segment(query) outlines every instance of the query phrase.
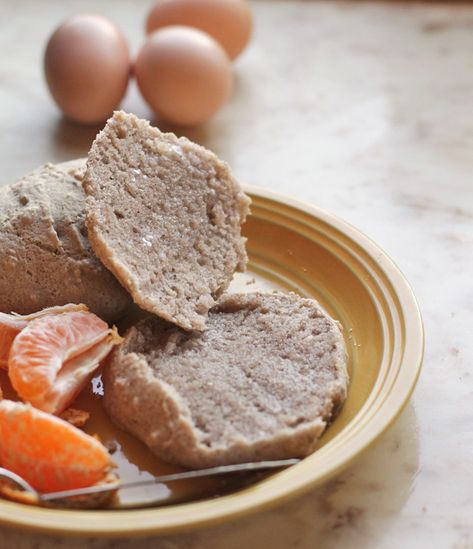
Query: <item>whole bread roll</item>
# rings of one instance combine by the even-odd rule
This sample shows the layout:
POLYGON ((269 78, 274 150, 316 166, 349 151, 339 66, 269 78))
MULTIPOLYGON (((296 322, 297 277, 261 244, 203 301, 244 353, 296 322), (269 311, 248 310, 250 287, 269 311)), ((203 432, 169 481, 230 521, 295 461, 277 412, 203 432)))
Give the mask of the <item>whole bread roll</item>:
POLYGON ((0 187, 0 311, 28 314, 48 307, 70 303, 84 303, 95 313, 105 320, 111 321, 122 315, 131 302, 129 295, 114 277, 96 257, 88 241, 85 223, 85 194, 81 185, 85 164, 79 162, 76 166, 47 164, 26 175, 12 184, 0 187))

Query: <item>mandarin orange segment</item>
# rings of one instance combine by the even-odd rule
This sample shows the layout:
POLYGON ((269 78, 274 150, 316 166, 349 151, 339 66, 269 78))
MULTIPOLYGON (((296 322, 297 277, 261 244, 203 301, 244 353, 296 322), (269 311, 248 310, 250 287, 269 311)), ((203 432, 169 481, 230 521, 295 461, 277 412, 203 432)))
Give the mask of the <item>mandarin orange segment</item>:
POLYGON ((92 313, 83 311, 74 311, 56 315, 50 315, 33 320, 16 337, 11 347, 8 363, 8 372, 12 385, 22 399, 37 408, 50 413, 58 414, 66 408, 85 385, 90 377, 110 351, 121 339, 115 329, 111 331, 105 322, 92 313))
POLYGON ((105 477, 112 465, 111 459, 105 448, 100 442, 61 419, 33 408, 26 404, 3 400, 0 403, 0 462, 2 466, 14 472, 22 477, 40 492, 47 492, 79 488, 94 485, 105 477))
POLYGON ((27 326, 30 321, 49 315, 60 314, 73 311, 88 311, 87 306, 82 304, 77 305, 73 304, 66 304, 68 305, 47 308, 35 313, 28 315, 23 315, 0 313, 0 368, 8 368, 8 358, 11 346, 16 336, 27 326))
POLYGON ((27 321, 17 319, 11 315, 0 313, 0 368, 8 369, 8 357, 11 346, 15 338, 22 329, 27 326, 27 321))

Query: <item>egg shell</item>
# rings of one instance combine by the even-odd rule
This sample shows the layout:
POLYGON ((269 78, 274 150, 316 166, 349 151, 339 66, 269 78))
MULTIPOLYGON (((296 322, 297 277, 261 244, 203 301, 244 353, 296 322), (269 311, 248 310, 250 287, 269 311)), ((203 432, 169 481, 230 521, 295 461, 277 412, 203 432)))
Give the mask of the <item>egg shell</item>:
POLYGON ((78 122, 89 124, 99 123, 107 119, 121 102, 126 92, 130 74, 130 56, 127 43, 120 31, 112 22, 102 16, 91 14, 83 14, 72 17, 59 26, 48 41, 44 57, 44 67, 47 84, 56 103, 66 116, 78 122))
POLYGON ((185 126, 193 126, 206 121, 224 104, 231 94, 233 83, 233 78, 230 60, 221 45, 207 34, 197 29, 183 26, 168 26, 151 34, 139 52, 134 69, 137 82, 142 95, 155 113, 162 119, 173 124, 185 126))
POLYGON ((169 25, 184 25, 198 28, 208 33, 222 45, 231 59, 235 59, 242 51, 249 42, 252 30, 252 17, 248 3, 244 0, 160 0, 154 6, 148 15, 146 27, 148 33, 169 25))

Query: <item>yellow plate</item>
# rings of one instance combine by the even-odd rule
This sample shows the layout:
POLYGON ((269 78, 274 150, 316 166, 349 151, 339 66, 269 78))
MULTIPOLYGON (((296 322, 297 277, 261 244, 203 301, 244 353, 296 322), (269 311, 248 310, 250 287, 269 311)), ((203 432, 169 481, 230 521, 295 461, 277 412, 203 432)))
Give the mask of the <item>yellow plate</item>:
MULTIPOLYGON (((38 509, 0 500, 0 522, 7 525, 58 533, 81 535, 148 535, 174 532, 212 525, 276 505, 325 481, 345 467, 382 433, 398 415, 410 396, 420 370, 423 352, 423 332, 420 314, 412 291, 401 273, 381 249, 350 225, 319 209, 257 187, 246 187, 253 200, 252 213, 245 227, 250 262, 248 275, 237 277, 232 289, 279 288, 316 298, 343 326, 349 352, 350 385, 348 398, 341 413, 323 437, 315 453, 290 469, 274 474, 251 486, 221 497, 163 507, 134 510, 90 511, 38 509)), ((98 431, 102 437, 119 443, 118 460, 124 479, 168 471, 165 465, 154 462, 145 448, 114 428, 100 411, 97 397, 85 395, 80 404, 96 411, 90 429, 98 431)), ((192 487, 182 484, 176 491, 192 496, 192 487)), ((198 489, 210 489, 208 484, 198 489)))

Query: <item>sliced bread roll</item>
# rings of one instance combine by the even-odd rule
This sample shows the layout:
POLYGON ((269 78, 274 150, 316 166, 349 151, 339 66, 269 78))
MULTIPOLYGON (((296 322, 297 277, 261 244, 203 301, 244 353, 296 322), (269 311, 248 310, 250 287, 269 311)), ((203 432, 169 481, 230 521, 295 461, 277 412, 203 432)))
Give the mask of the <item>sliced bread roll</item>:
POLYGON ((27 314, 49 307, 71 303, 84 303, 95 313, 106 320, 111 321, 120 317, 131 303, 130 297, 126 291, 96 257, 88 241, 85 223, 85 194, 81 185, 84 169, 79 164, 61 165, 46 164, 21 178, 16 182, 0 188, 0 311, 27 314))
POLYGON ((191 468, 197 468, 257 460, 302 457, 312 452, 319 438, 346 398, 347 376, 345 343, 338 323, 331 319, 315 301, 293 295, 253 293, 223 296, 209 314, 207 331, 189 333, 159 319, 151 318, 143 321, 129 331, 123 344, 116 349, 104 373, 106 410, 114 422, 140 439, 158 456, 168 462, 191 468))
POLYGON ((208 311, 231 281, 235 270, 243 271, 246 263, 245 239, 241 237, 240 228, 247 214, 249 201, 231 174, 228 167, 211 152, 183 138, 161 132, 133 115, 117 111, 96 138, 89 152, 84 187, 87 194, 87 225, 92 246, 100 259, 115 275, 140 307, 186 329, 204 330, 208 311))

